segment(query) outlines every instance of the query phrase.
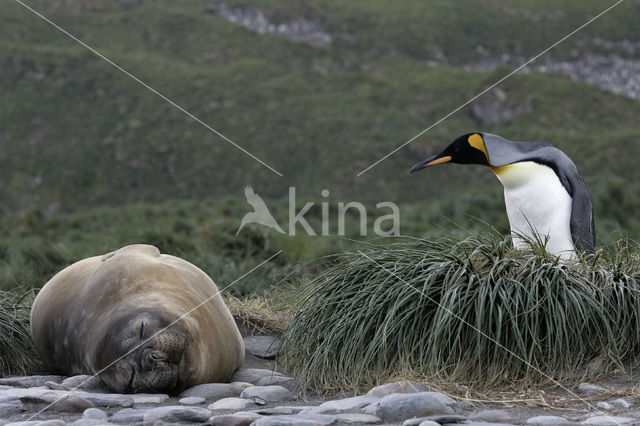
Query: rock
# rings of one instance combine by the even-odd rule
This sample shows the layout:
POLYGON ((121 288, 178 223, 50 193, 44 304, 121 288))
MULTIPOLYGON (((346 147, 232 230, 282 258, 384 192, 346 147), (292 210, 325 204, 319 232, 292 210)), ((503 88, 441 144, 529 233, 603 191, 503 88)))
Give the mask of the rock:
MULTIPOLYGON (((310 406, 280 406, 278 407, 266 408, 255 410, 258 414, 267 415, 288 415, 297 414, 302 412, 307 413, 311 411, 309 410, 316 407, 310 406)), ((316 414, 315 412, 311 414, 316 414)))
POLYGON ((186 390, 179 394, 180 397, 201 397, 207 400, 213 400, 213 401, 228 397, 238 397, 242 391, 241 389, 232 385, 224 383, 208 383, 194 386, 186 390))
POLYGON ((68 378, 62 381, 61 385, 67 390, 73 389, 77 389, 91 391, 96 391, 105 393, 109 393, 110 391, 104 382, 100 378, 96 376, 84 375, 77 375, 68 378))
POLYGON ((12 386, 25 388, 40 387, 44 387, 47 382, 61 383, 67 376, 49 375, 43 375, 45 376, 36 375, 34 376, 22 376, 16 377, 0 378, 0 385, 12 386))
POLYGON ((275 376, 285 376, 278 372, 270 370, 264 369, 250 369, 240 369, 235 372, 231 378, 231 382, 247 382, 252 384, 256 384, 258 380, 264 377, 275 376))
POLYGON ((166 406, 150 409, 144 415, 143 419, 144 423, 161 421, 168 422, 203 422, 213 415, 210 410, 198 407, 172 406, 166 406))
POLYGON ((252 336, 244 338, 245 349, 252 354, 260 358, 267 359, 274 359, 276 356, 280 346, 281 341, 279 338, 272 336, 252 336))
POLYGON ((432 390, 426 386, 422 384, 408 381, 400 381, 385 384, 372 388, 367 394, 367 396, 373 396, 381 398, 391 394, 398 393, 408 393, 427 392, 432 390))
POLYGON ((343 413, 341 414, 337 414, 336 417, 339 424, 343 424, 347 425, 352 424, 358 425, 369 424, 375 424, 382 423, 381 419, 375 416, 367 414, 351 413, 343 413))
POLYGON ((45 384, 46 387, 53 390, 69 390, 61 384, 51 381, 47 381, 45 384))
POLYGON ((0 395, 0 403, 11 404, 21 404, 20 398, 18 395, 14 395, 8 394, 10 395, 0 395))
POLYGON ((572 423, 565 418, 558 416, 537 416, 530 418, 526 421, 526 424, 531 425, 553 425, 557 424, 572 423))
POLYGON ((83 412, 90 408, 94 408, 94 404, 88 400, 74 395, 67 395, 63 397, 56 399, 49 404, 45 409, 47 411, 67 412, 71 413, 76 412, 83 412))
POLYGON ((293 382, 295 379, 291 377, 282 375, 284 376, 270 376, 264 377, 258 380, 254 385, 260 386, 279 385, 293 382))
POLYGON ((449 397, 443 394, 435 392, 417 392, 419 393, 397 394, 387 395, 380 400, 368 406, 364 410, 366 414, 371 414, 381 418, 385 421, 394 421, 403 420, 412 417, 420 417, 438 414, 455 414, 455 412, 460 410, 460 404, 449 397))
POLYGON ((452 424, 461 423, 466 421, 466 417, 459 415, 433 415, 435 416, 430 416, 410 419, 406 420, 402 423, 402 426, 417 426, 425 422, 434 422, 437 424, 452 424))
POLYGON ((180 404, 189 405, 196 405, 201 404, 205 402, 205 398, 201 397, 184 397, 186 398, 181 398, 179 401, 180 404))
POLYGON ((596 407, 603 410, 610 410, 614 408, 610 403, 602 401, 596 403, 596 407))
POLYGON ((637 424, 638 419, 627 417, 608 416, 594 416, 587 419, 580 424, 603 426, 610 426, 630 424, 637 424))
POLYGON ((162 403, 170 397, 166 394, 152 394, 140 393, 138 394, 131 394, 132 399, 133 397, 134 404, 155 404, 162 403))
POLYGON ((473 102, 470 107, 471 115, 485 125, 508 124, 512 122, 520 116, 528 114, 532 112, 532 103, 530 95, 522 96, 509 96, 507 91, 502 88, 497 88, 489 93, 473 102))
POLYGON ((22 403, 18 399, 17 403, 0 403, 0 418, 6 418, 19 413, 25 411, 22 403))
POLYGON ((294 426, 314 426, 329 425, 336 422, 337 418, 334 416, 319 414, 309 414, 305 415, 301 414, 299 415, 285 416, 287 415, 279 416, 268 416, 257 419, 252 425, 255 426, 285 426, 289 425, 294 426))
POLYGON ((245 382, 241 382, 237 381, 239 382, 234 382, 230 383, 230 384, 239 388, 242 390, 246 389, 245 388, 253 386, 253 384, 251 383, 245 382))
POLYGON ((293 399, 293 394, 285 388, 281 386, 253 386, 243 390, 239 397, 249 399, 256 401, 259 400, 269 403, 291 400, 293 399))
POLYGON ((83 419, 100 420, 102 420, 106 422, 108 417, 105 411, 95 408, 89 408, 83 412, 83 419))
POLYGON ((626 400, 621 398, 609 401, 609 402, 614 408, 629 408, 633 405, 626 400))
POLYGON ((500 423, 480 422, 474 422, 472 421, 468 423, 464 423, 465 426, 515 426, 512 424, 504 423, 500 423))
POLYGON ((419 423, 419 426, 440 426, 440 423, 435 422, 430 420, 426 420, 419 423))
POLYGON ((510 420, 512 416, 508 412, 501 410, 483 410, 472 414, 468 417, 472 420, 477 420, 496 423, 502 422, 506 422, 510 420))
POLYGON ((211 417, 206 423, 215 426, 247 426, 251 425, 254 421, 262 417, 262 416, 256 413, 239 412, 231 415, 224 415, 211 417))
POLYGON ((73 426, 98 426, 111 425, 106 420, 88 419, 80 419, 70 423, 68 423, 68 425, 73 426))
POLYGON ((143 421, 145 413, 150 410, 146 409, 133 409, 127 408, 118 411, 110 416, 109 421, 113 423, 138 423, 143 421))
POLYGON ((74 395, 82 398, 87 400, 91 402, 95 405, 105 407, 130 407, 134 404, 134 400, 131 395, 117 394, 108 394, 92 393, 81 391, 79 392, 74 392, 74 395))
POLYGON ((312 408, 307 412, 316 414, 329 413, 336 413, 357 410, 378 401, 381 398, 365 395, 359 396, 324 402, 317 407, 312 408))
POLYGON ((243 410, 255 406, 255 402, 249 401, 251 400, 234 397, 220 399, 207 407, 207 408, 214 411, 219 410, 234 410, 232 411, 243 410))
POLYGON ((45 421, 34 421, 16 422, 8 423, 3 426, 65 426, 65 422, 62 420, 47 420, 45 421))
POLYGON ((580 393, 587 394, 603 392, 607 391, 604 387, 597 385, 585 382, 578 384, 578 390, 580 393))

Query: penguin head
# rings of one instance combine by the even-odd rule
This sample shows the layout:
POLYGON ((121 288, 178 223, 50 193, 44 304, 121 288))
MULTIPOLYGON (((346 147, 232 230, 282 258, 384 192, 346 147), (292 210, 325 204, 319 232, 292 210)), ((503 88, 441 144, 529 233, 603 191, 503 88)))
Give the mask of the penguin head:
POLYGON ((477 164, 489 166, 489 160, 482 133, 468 133, 457 138, 441 152, 430 157, 413 166, 409 173, 415 172, 424 168, 449 162, 460 164, 477 164))

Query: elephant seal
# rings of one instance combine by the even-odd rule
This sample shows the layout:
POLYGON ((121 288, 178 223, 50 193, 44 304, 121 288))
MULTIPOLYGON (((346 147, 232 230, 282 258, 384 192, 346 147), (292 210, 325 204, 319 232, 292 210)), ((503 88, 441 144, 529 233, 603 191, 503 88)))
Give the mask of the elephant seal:
POLYGON ((188 387, 202 383, 227 381, 244 360, 244 344, 238 329, 215 284, 203 271, 190 263, 174 256, 161 254, 156 247, 148 245, 130 245, 108 254, 79 261, 56 274, 42 289, 33 303, 31 315, 31 329, 36 348, 49 371, 67 375, 96 374, 114 391, 122 393, 157 392, 174 394, 188 387))

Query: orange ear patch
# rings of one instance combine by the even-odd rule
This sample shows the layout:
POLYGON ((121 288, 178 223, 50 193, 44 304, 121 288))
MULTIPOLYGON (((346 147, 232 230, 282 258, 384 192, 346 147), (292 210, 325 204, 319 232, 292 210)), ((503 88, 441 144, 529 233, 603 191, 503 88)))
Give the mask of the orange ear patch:
POLYGON ((488 161, 489 159, 485 146, 484 142, 482 138, 478 133, 469 136, 468 141, 469 145, 474 148, 483 152, 485 155, 488 161))

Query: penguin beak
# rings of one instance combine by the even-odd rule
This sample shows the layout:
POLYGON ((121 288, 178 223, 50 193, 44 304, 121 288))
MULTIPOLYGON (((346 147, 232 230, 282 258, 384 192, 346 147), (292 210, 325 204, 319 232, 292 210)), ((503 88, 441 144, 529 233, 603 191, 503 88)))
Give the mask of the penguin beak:
POLYGON ((442 157, 441 154, 436 154, 415 165, 410 169, 409 174, 427 167, 433 166, 451 161, 452 157, 448 155, 442 157))

